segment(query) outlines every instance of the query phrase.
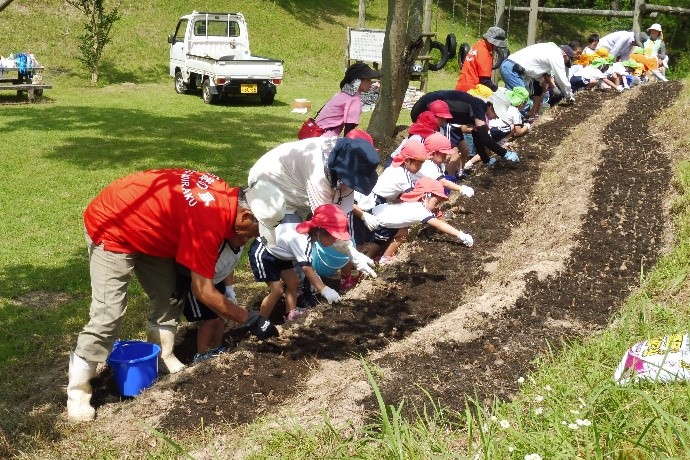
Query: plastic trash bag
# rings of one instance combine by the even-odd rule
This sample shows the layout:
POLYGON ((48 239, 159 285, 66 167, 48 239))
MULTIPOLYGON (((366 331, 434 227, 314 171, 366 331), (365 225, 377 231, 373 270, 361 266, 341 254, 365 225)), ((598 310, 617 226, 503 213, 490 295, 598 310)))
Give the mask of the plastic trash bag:
POLYGON ((675 334, 667 336, 652 338, 633 345, 624 355, 614 374, 614 379, 618 384, 623 385, 632 382, 642 381, 663 382, 690 381, 690 342, 687 334, 675 334))

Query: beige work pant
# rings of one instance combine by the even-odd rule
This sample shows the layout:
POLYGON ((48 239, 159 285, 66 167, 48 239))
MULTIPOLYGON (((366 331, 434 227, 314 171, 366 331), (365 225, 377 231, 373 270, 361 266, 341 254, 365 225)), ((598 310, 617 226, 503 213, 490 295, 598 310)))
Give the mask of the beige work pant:
POLYGON ((104 362, 109 354, 115 341, 118 337, 120 325, 127 309, 127 289, 133 271, 150 300, 152 309, 149 319, 150 325, 175 326, 180 313, 179 308, 170 306, 169 300, 175 288, 175 274, 174 259, 147 256, 142 254, 128 254, 116 253, 104 250, 102 245, 95 246, 90 237, 86 234, 89 257, 92 294, 92 300, 90 308, 90 320, 78 337, 75 353, 87 361, 104 362))

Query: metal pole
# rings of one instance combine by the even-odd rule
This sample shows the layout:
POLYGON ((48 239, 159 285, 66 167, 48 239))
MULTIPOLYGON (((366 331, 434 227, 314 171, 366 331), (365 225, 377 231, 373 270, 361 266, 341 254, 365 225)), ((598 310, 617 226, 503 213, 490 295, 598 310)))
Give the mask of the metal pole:
MULTIPOLYGON (((425 0, 424 5, 424 13, 422 27, 422 32, 425 37, 425 44, 422 53, 426 55, 430 55, 431 45, 431 32, 432 12, 433 0, 425 0)), ((430 61, 426 60, 423 63, 423 69, 420 78, 420 90, 426 94, 428 88, 429 62, 430 61)))
POLYGON ((536 43, 536 39, 537 25, 538 16, 539 0, 530 0, 530 7, 528 27, 527 42, 527 47, 536 43))

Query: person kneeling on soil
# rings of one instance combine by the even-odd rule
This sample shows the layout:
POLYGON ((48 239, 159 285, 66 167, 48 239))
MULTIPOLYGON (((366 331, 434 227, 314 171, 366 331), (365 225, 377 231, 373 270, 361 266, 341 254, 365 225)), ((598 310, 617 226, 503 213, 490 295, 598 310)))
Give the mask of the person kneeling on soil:
POLYGON ((274 325, 234 303, 214 288, 213 280, 219 249, 223 241, 241 245, 260 234, 272 234, 275 223, 283 218, 285 210, 284 196, 269 183, 259 182, 244 191, 230 186, 213 174, 183 169, 158 169, 131 174, 108 185, 87 207, 84 213, 85 236, 88 249, 92 294, 89 322, 79 334, 76 347, 70 356, 67 392, 67 416, 72 421, 94 420, 96 411, 90 404, 93 391, 90 382, 95 374, 97 363, 105 361, 112 349, 127 307, 127 289, 133 272, 152 302, 147 327, 148 341, 160 344, 159 369, 161 373, 177 373, 185 367, 173 354, 173 349, 179 308, 170 304, 170 295, 175 289, 176 274, 175 261, 191 269, 191 290, 195 296, 219 315, 244 325, 261 340, 279 335, 274 325))
POLYGON ((249 250, 249 260, 256 281, 266 282, 270 290, 261 303, 260 316, 268 319, 281 297, 285 296, 286 312, 285 321, 289 322, 306 314, 308 310, 297 307, 297 293, 300 281, 293 264, 300 266, 309 282, 329 304, 340 301, 340 296, 335 290, 325 285, 314 267, 313 261, 330 247, 343 242, 342 264, 334 269, 339 269, 349 261, 348 251, 350 239, 350 235, 347 230, 348 219, 344 212, 334 204, 325 204, 316 208, 311 219, 304 222, 281 223, 275 228, 276 241, 266 241, 260 238, 255 239, 249 250))
POLYGON ((398 248, 407 236, 407 231, 403 237, 396 233, 398 229, 408 229, 411 225, 419 223, 425 224, 435 228, 458 239, 464 246, 471 247, 474 241, 472 236, 455 228, 437 216, 439 203, 448 199, 442 184, 438 181, 427 177, 422 177, 416 183, 414 189, 401 195, 401 202, 377 205, 371 211, 378 219, 382 226, 374 234, 371 246, 368 251, 369 257, 374 257, 388 244, 381 259, 394 260, 398 248), (398 238, 397 244, 391 244, 395 242, 394 238, 398 238))
MULTIPOLYGON (((228 350, 223 344, 223 337, 225 326, 225 320, 219 316, 196 297, 191 291, 191 273, 189 269, 180 264, 175 264, 178 274, 175 291, 171 297, 171 303, 182 303, 185 317, 189 322, 201 322, 197 331, 197 352, 192 360, 194 364, 207 360, 228 350)), ((232 244, 224 241, 221 246, 213 280, 215 288, 232 302, 237 304, 234 288, 234 271, 242 254, 243 246, 239 244, 232 244)))
POLYGON ((424 140, 424 146, 430 157, 429 159, 425 161, 417 174, 413 175, 414 184, 420 177, 428 177, 440 181, 446 190, 453 191, 457 191, 463 196, 467 198, 474 196, 474 189, 470 186, 456 184, 454 176, 446 176, 445 172, 446 164, 450 156, 455 153, 455 149, 452 148, 450 140, 441 133, 435 133, 424 140))

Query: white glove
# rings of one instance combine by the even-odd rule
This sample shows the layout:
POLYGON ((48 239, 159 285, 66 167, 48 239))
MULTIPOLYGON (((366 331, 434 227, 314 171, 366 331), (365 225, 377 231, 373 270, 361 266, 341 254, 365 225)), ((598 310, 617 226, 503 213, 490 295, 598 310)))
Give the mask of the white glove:
POLYGON ((469 198, 473 197, 475 193, 473 188, 465 185, 461 185, 460 188, 460 194, 465 197, 469 198))
POLYGON ((340 300, 340 295, 333 289, 327 286, 325 286, 321 291, 320 293, 323 298, 330 304, 341 301, 340 300))
POLYGON ((353 245, 350 245, 350 253, 349 251, 350 258, 355 267, 358 271, 363 272, 375 278, 377 277, 377 275, 373 268, 375 265, 374 261, 370 258, 358 251, 356 249, 353 245))
POLYGON ((623 92, 624 91, 624 87, 622 85, 618 85, 616 88, 619 93, 623 92))
POLYGON ((373 231, 377 229, 380 225, 380 223, 377 217, 372 214, 367 212, 363 212, 362 219, 368 230, 373 231))
POLYGON ((225 288, 225 297, 235 304, 237 304, 236 294, 235 293, 234 289, 234 285, 226 285, 225 288))
POLYGON ((531 128, 531 124, 527 122, 524 122, 523 124, 523 128, 524 127, 529 131, 531 128))
POLYGON ((457 237, 460 241, 463 244, 468 247, 472 247, 473 245, 473 237, 470 235, 461 231, 460 231, 457 237))

